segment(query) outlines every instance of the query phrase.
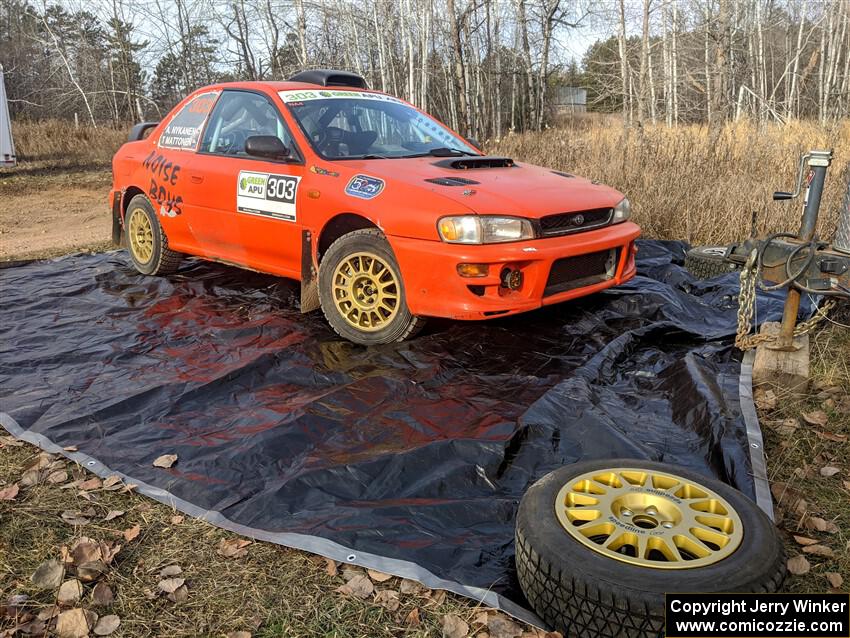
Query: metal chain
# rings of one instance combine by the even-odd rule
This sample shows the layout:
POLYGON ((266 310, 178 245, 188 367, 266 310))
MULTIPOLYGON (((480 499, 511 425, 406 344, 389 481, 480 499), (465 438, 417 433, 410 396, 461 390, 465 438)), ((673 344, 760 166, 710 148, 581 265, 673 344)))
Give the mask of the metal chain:
MULTIPOLYGON (((775 335, 762 334, 750 334, 756 306, 756 291, 757 283, 760 277, 760 271, 757 256, 757 250, 753 249, 740 274, 739 308, 737 314, 737 331, 735 341, 736 347, 743 351, 752 349, 763 343, 777 340, 775 335)), ((798 323, 793 333, 796 338, 813 330, 826 316, 829 311, 836 303, 834 299, 828 299, 821 307, 816 309, 816 313, 808 320, 798 323)))

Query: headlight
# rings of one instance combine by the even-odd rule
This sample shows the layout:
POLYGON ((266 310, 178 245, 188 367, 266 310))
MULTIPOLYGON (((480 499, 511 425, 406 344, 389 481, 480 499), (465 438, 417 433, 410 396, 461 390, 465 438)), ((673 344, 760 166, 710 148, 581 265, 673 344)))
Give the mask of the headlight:
POLYGON ((630 208, 630 203, 628 199, 624 198, 615 206, 611 224, 618 223, 629 219, 631 213, 630 208))
POLYGON ((449 243, 474 244, 484 244, 510 242, 534 238, 533 228, 529 220, 515 217, 466 215, 443 217, 438 222, 438 231, 442 240, 449 243))

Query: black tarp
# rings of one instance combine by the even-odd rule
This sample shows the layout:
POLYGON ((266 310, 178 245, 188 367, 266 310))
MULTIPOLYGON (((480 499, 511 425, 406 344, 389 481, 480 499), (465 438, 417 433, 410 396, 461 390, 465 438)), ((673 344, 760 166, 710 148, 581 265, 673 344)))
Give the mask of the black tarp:
MULTIPOLYGON (((641 241, 638 277, 628 284, 587 298, 511 318, 475 323, 436 321, 413 341, 368 349, 337 339, 319 313, 300 315, 295 282, 194 260, 169 278, 139 276, 122 253, 73 256, 3 268, 0 298, 0 409, 6 429, 45 448, 76 445, 79 453, 65 453, 102 474, 119 471, 156 498, 240 532, 397 573, 487 600, 520 615, 524 603, 513 569, 513 525, 518 501, 532 482, 557 467, 583 459, 629 457, 675 463, 723 480, 754 496, 747 436, 739 402, 740 353, 734 351, 738 281, 734 273, 706 282, 695 281, 682 267, 684 243, 641 241), (152 467, 152 460, 164 453, 178 454, 179 461, 170 471, 152 467)), ((778 318, 782 300, 777 296, 760 296, 758 319, 778 318)))

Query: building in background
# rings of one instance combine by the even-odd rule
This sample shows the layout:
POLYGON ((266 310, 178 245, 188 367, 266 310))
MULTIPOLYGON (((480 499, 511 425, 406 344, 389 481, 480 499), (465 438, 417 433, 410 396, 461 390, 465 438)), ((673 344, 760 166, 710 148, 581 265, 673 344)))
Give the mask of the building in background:
POLYGON ((584 88, 565 86, 561 86, 554 89, 553 102, 557 114, 586 113, 587 92, 584 88))
POLYGON ((13 140, 12 137, 11 124, 5 87, 3 71, 0 68, 0 167, 13 167, 16 163, 16 159, 13 140))

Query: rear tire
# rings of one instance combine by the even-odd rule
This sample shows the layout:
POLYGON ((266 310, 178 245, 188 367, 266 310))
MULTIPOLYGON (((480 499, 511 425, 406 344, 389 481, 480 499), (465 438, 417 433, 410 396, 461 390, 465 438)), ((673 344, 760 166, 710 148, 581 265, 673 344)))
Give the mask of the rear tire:
POLYGON ((750 499, 730 486, 686 469, 666 464, 632 460, 603 460, 577 463, 552 472, 533 485, 521 500, 516 525, 516 564, 520 584, 532 608, 555 629, 566 637, 609 638, 657 638, 663 636, 665 612, 665 592, 776 592, 781 586, 786 572, 783 546, 773 523, 750 499), (689 536, 692 516, 730 521, 724 533, 708 531, 708 538, 729 536, 716 547, 695 546, 704 556, 688 553, 695 545, 678 545, 683 535, 689 536), (627 548, 630 529, 643 537, 647 553, 643 561, 627 548), (709 499, 731 508, 733 517, 702 513, 709 499), (671 560, 657 557, 650 545, 662 537, 674 553, 671 560), (631 470, 647 476, 642 483, 634 483, 622 477, 631 470), (573 522, 564 523, 557 512, 560 503, 565 516, 574 516, 573 522), (625 502, 631 527, 617 521, 622 520, 625 502), (598 481, 610 480, 611 472, 620 480, 621 486, 598 481), (682 482, 655 483, 672 478, 682 482), (582 524, 591 526, 581 535, 582 524), (596 507, 603 513, 594 519, 596 507))
POLYGON ((334 241, 323 256, 319 269, 319 300, 327 321, 338 335, 355 343, 363 345, 375 345, 402 341, 415 335, 424 325, 425 319, 412 314, 407 306, 404 286, 398 264, 384 234, 376 228, 365 228, 348 233, 334 241))
POLYGON ((725 258, 727 246, 702 246, 692 248, 687 251, 684 264, 685 268, 698 279, 709 279, 726 273, 741 270, 741 265, 730 261, 725 258))
POLYGON ((184 255, 168 248, 168 241, 155 212, 146 196, 139 194, 131 199, 126 209, 124 219, 124 236, 125 246, 132 262, 139 273, 147 275, 162 275, 176 272, 184 255))

